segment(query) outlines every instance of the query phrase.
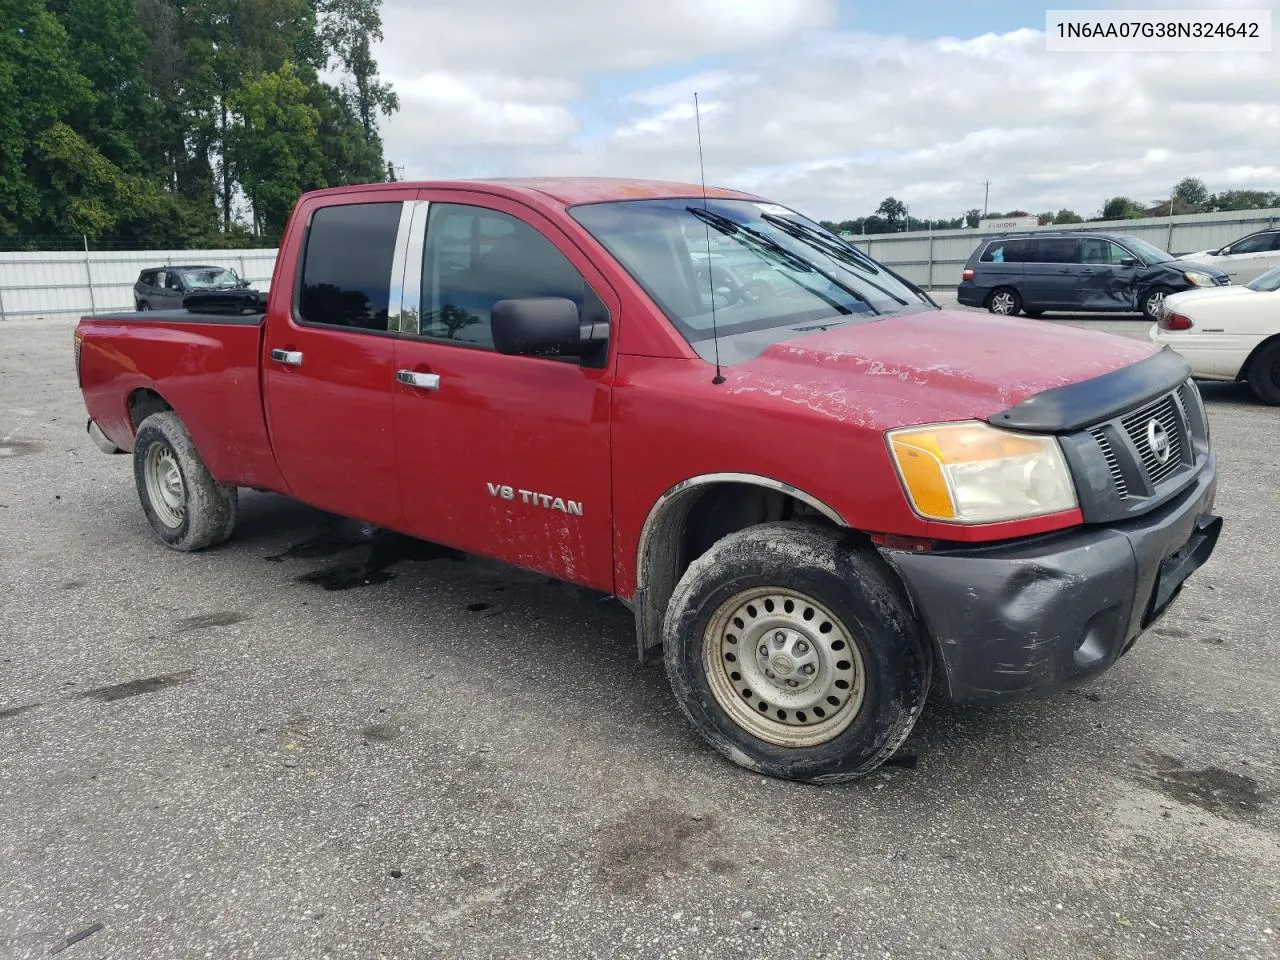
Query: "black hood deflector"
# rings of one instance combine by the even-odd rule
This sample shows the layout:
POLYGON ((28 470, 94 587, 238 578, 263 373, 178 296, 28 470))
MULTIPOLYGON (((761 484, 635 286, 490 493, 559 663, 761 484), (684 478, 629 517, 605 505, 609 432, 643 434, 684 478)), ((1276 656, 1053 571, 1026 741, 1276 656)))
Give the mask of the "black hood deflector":
POLYGON ((1139 362, 1091 379, 1038 393, 1010 408, 987 419, 990 424, 1008 429, 1047 432, 1070 432, 1108 419, 1139 407, 1172 390, 1191 376, 1191 366, 1181 355, 1166 347, 1160 352, 1139 362))

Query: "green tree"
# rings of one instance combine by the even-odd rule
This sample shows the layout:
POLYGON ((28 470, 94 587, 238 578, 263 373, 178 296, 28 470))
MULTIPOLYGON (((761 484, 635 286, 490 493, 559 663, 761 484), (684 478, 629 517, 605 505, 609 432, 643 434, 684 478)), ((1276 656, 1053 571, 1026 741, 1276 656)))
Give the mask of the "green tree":
POLYGON ((967 211, 964 217, 964 225, 970 228, 976 228, 979 224, 982 217, 981 210, 974 208, 967 211))
POLYGON ((1175 202, 1185 207, 1198 207, 1207 203, 1209 199, 1209 193, 1203 181, 1193 177, 1186 177, 1179 181, 1175 186, 1172 192, 1172 197, 1175 202))
POLYGON ((1280 206, 1280 193, 1256 190, 1231 190, 1212 195, 1209 200, 1209 205, 1218 209, 1228 211, 1255 209, 1262 209, 1280 206))
POLYGON ((308 100, 308 88, 292 63, 287 62, 276 71, 260 74, 246 81, 227 98, 233 121, 228 133, 228 153, 234 160, 234 171, 251 206, 256 228, 271 237, 278 237, 294 204, 302 192, 325 185, 324 157, 317 142, 322 116, 308 100))
POLYGON ((366 143, 378 145, 378 169, 375 178, 381 179, 381 145, 378 130, 378 115, 388 116, 399 108, 399 99, 389 84, 380 81, 377 64, 371 52, 371 44, 383 38, 379 0, 317 0, 320 19, 320 35, 325 49, 350 79, 344 84, 344 91, 363 129, 366 143))
POLYGON ((1116 196, 1106 201, 1103 205, 1101 219, 1106 220, 1129 219, 1141 218, 1144 214, 1144 209, 1141 204, 1129 198, 1116 196))
POLYGON ((907 207, 904 203, 891 196, 884 199, 877 208, 876 214, 886 222, 891 229, 895 228, 905 220, 907 213, 907 207))
POLYGON ((1084 222, 1083 218, 1070 209, 1062 208, 1053 215, 1052 222, 1055 224, 1071 224, 1084 222))

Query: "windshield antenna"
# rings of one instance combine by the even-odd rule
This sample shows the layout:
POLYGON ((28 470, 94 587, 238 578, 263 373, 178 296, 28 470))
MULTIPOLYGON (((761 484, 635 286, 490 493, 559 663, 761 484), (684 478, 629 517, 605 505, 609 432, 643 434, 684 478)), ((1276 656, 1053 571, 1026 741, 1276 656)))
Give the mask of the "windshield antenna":
MULTIPOLYGON (((709 216, 703 218, 706 235, 706 246, 708 283, 711 300, 711 315, 713 331, 713 342, 716 372, 712 382, 715 386, 726 382, 721 370, 718 343, 714 281, 712 270, 709 216)), ((694 91, 694 100, 702 196, 704 214, 708 213, 706 183, 700 123, 700 111, 697 92, 694 91)))

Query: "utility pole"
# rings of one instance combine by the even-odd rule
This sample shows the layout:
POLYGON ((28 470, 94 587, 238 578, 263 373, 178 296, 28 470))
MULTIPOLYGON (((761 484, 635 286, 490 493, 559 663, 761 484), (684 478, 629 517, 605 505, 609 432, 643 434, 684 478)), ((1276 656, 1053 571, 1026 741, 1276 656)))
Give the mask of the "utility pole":
POLYGON ((984 180, 984 196, 983 217, 986 218, 988 210, 989 190, 990 180, 984 180))

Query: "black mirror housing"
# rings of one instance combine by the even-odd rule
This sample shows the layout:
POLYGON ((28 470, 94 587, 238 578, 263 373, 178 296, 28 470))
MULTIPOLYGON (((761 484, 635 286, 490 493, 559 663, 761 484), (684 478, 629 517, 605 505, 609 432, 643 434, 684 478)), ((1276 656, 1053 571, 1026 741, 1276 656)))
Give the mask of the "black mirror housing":
POLYGON ((1127 257, 1120 261, 1121 265, 1125 267, 1134 267, 1138 266, 1140 262, 1137 258, 1127 257))
POLYGON ((495 349, 500 353, 512 355, 555 355, 580 356, 583 345, 579 307, 572 301, 562 297, 532 297, 499 300, 491 308, 491 329, 495 349))

